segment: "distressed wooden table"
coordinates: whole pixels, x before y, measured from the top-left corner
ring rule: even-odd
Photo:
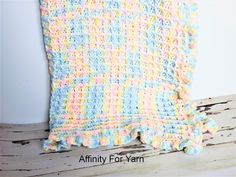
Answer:
[[[225,176],[236,176],[236,151],[235,147],[236,139],[235,133],[236,123],[236,95],[231,95],[222,97],[210,98],[196,101],[198,105],[198,109],[207,113],[208,116],[212,117],[217,121],[219,128],[218,133],[212,138],[205,134],[203,142],[205,147],[202,153],[197,156],[193,156],[187,155],[182,152],[173,152],[165,153],[154,149],[149,146],[142,144],[137,140],[125,146],[118,146],[110,148],[104,147],[93,149],[89,149],[82,147],[78,148],[74,147],[70,150],[59,152],[43,152],[41,147],[43,139],[47,137],[48,133],[48,127],[47,123],[32,124],[26,125],[20,125],[0,124],[0,176],[3,177],[13,176],[17,177],[26,176],[144,176]],[[111,161],[107,160],[103,165],[102,162],[86,162],[80,161],[83,156],[85,160],[87,155],[92,155],[88,157],[108,157],[124,158],[119,162]],[[125,155],[135,157],[143,157],[144,161],[136,159],[136,162],[128,162]]]

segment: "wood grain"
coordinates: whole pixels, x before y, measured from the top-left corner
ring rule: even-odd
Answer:
[[[230,95],[219,97],[194,101],[198,104],[198,110],[206,113],[218,122],[219,130],[213,138],[205,133],[203,143],[205,147],[202,153],[197,156],[193,156],[187,155],[182,152],[171,152],[167,153],[163,152],[141,143],[136,140],[125,146],[105,147],[90,149],[83,147],[78,148],[74,147],[70,150],[59,152],[44,152],[42,149],[42,140],[48,136],[48,123],[44,123],[25,125],[18,125],[0,124],[0,176],[3,177],[15,176],[19,177],[24,176],[138,176],[204,176],[236,176],[236,150],[235,146],[236,140],[235,132],[236,126],[236,95]],[[112,162],[106,161],[104,165],[99,162],[79,162],[79,158],[83,155],[102,156],[107,158],[111,155],[118,157],[124,157],[131,154],[134,157],[144,157],[144,162],[128,162],[126,159],[121,162]]]

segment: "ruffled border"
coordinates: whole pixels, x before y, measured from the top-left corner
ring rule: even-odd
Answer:
[[[206,120],[206,117],[201,113],[196,119],[200,121],[195,124],[193,133],[189,138],[184,134],[179,134],[180,138],[170,139],[166,138],[162,139],[159,132],[154,132],[153,130],[135,127],[131,128],[120,128],[114,129],[96,130],[88,132],[78,132],[73,135],[73,133],[57,132],[50,132],[48,140],[44,140],[43,146],[44,150],[49,151],[47,150],[57,151],[66,150],[70,149],[72,145],[79,146],[77,147],[84,146],[90,148],[96,148],[102,146],[108,146],[112,147],[116,145],[124,145],[129,143],[135,139],[140,135],[140,141],[145,144],[153,146],[154,148],[158,148],[167,152],[175,150],[181,151],[182,150],[188,154],[199,154],[202,150],[202,143],[203,133],[207,132],[212,135],[216,133],[218,129],[216,122],[211,118]]]

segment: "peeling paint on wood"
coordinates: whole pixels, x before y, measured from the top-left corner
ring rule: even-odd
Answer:
[[[12,141],[12,143],[17,144],[26,145],[24,144],[29,144],[31,142],[24,140],[20,140],[22,141]]]

